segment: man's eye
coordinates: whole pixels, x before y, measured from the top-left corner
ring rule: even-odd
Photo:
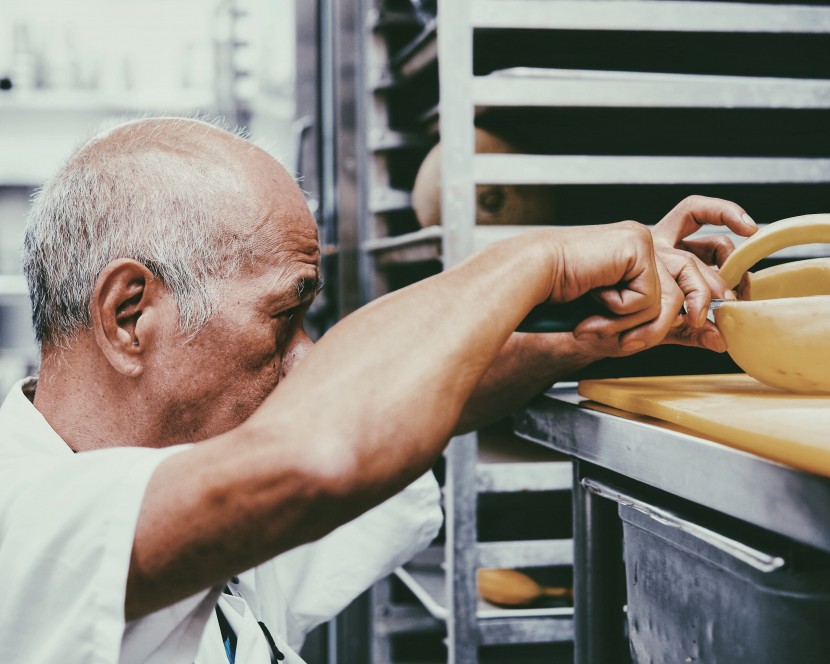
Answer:
[[[293,308],[282,311],[275,315],[275,319],[276,318],[284,319],[289,321],[292,320],[295,315],[300,311],[301,307],[293,307]]]

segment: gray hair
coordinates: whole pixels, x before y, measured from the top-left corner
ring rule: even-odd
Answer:
[[[134,120],[102,133],[79,148],[52,180],[35,193],[25,235],[23,262],[32,304],[35,336],[42,345],[65,346],[79,330],[89,328],[91,297],[99,274],[113,259],[131,258],[145,265],[173,294],[179,311],[181,331],[194,333],[208,321],[216,307],[215,281],[235,274],[251,251],[251,232],[266,214],[233,152],[249,146],[238,137],[203,121],[180,118]]]

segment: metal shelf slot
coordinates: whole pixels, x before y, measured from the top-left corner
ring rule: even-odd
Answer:
[[[498,620],[484,621],[479,624],[480,643],[484,645],[564,642],[574,641],[574,625],[572,619],[562,618],[555,619],[547,618],[512,618]]]
[[[529,463],[497,464],[478,465],[476,475],[477,489],[479,493],[512,493],[530,491],[570,491],[572,482],[572,466],[570,462],[533,462]]]
[[[689,2],[670,0],[594,0],[590,2],[569,0],[473,0],[471,10],[471,20],[475,28],[506,28],[527,29],[695,32],[776,33],[830,33],[830,8],[813,6],[717,2]]]
[[[830,159],[814,158],[689,157],[601,156],[569,156],[488,154],[473,156],[473,174],[476,184],[562,184],[575,185],[598,184],[757,184],[790,183],[830,183]]]
[[[526,107],[539,106],[554,107],[718,108],[830,109],[830,81],[821,79],[793,79],[785,78],[646,73],[518,68],[475,78],[473,85],[473,99],[478,106]]]
[[[477,567],[484,568],[544,567],[549,566],[568,566],[573,564],[573,543],[571,539],[559,539],[555,540],[544,540],[477,543]]]

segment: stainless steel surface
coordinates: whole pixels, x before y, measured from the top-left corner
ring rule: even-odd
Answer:
[[[476,474],[477,489],[479,493],[500,493],[534,491],[570,491],[572,470],[570,462],[548,462],[541,461],[528,463],[495,464],[479,465]]]
[[[743,543],[680,517],[668,510],[650,504],[603,483],[587,478],[581,481],[582,487],[590,492],[619,504],[631,507],[660,523],[684,532],[704,542],[762,572],[767,573],[772,572],[784,566],[786,562],[781,557],[765,553]]]
[[[474,250],[473,235],[476,207],[473,174],[471,164],[474,160],[474,106],[472,96],[473,74],[473,32],[470,16],[470,2],[466,0],[442,0],[439,7],[439,23],[438,38],[439,68],[441,151],[441,215],[444,232],[443,253],[444,267],[451,267],[468,257]]]
[[[570,184],[762,184],[785,183],[830,183],[830,158],[810,158],[661,156],[655,157],[631,156],[578,156],[503,154],[478,154],[473,159],[473,178],[476,184]]]
[[[503,568],[557,566],[570,566],[573,562],[573,544],[571,539],[542,540],[525,541],[518,545],[515,541],[505,542],[486,542],[477,544],[477,566],[484,568]]]
[[[577,461],[574,466],[573,510],[574,514],[574,655],[576,664],[625,664],[630,661],[627,642],[625,638],[623,609],[625,596],[621,524],[617,514],[617,506],[584,489],[581,482],[588,469],[586,464]]]
[[[476,613],[477,599],[476,569],[477,513],[477,498],[475,484],[475,470],[477,459],[477,434],[472,433],[453,438],[446,453],[445,507],[446,519],[446,540],[447,608],[448,664],[477,664],[479,636]]]
[[[360,272],[359,227],[351,220],[360,218],[365,205],[364,174],[360,172],[360,164],[353,156],[365,143],[364,126],[349,119],[352,114],[362,112],[364,102],[358,63],[364,46],[361,31],[361,12],[357,3],[327,0],[326,10],[332,17],[320,25],[326,30],[320,39],[330,39],[334,49],[321,47],[321,57],[326,56],[321,73],[321,139],[324,195],[322,210],[325,242],[336,249],[338,255],[324,259],[330,273],[336,271],[337,306],[332,308],[331,325],[363,304],[361,297]],[[344,68],[355,71],[356,85],[346,84],[338,75]],[[327,273],[324,278],[331,278]]]
[[[554,389],[536,399],[517,415],[516,432],[521,436],[647,485],[820,549],[830,552],[830,528],[827,524],[827,515],[830,508],[830,479],[798,471],[768,460],[686,433],[628,416],[624,412],[611,409],[596,410],[571,388],[563,390]]]
[[[613,107],[666,108],[830,108],[830,81],[823,79],[805,79],[602,71],[523,68],[514,68],[475,78],[473,86],[473,100],[480,106]]]
[[[594,0],[588,4],[583,0],[555,0],[544,2],[537,0],[473,0],[471,15],[475,27],[577,30],[620,30],[653,31],[795,33],[821,33],[830,31],[830,10],[826,7],[727,2],[686,2],[674,0]]]
[[[541,618],[523,618],[511,617],[480,622],[480,641],[482,645],[518,644],[537,643],[569,642],[573,640],[573,620],[566,618],[557,619]]]

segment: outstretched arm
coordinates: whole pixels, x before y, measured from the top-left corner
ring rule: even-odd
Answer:
[[[390,496],[431,467],[454,430],[462,409],[520,321],[536,305],[545,301],[568,302],[593,289],[613,315],[593,317],[580,325],[576,334],[614,337],[621,348],[640,347],[670,325],[683,297],[668,274],[654,258],[652,236],[644,226],[629,222],[602,227],[545,229],[493,245],[457,267],[376,301],[337,324],[252,416],[238,428],[162,461],[150,481],[139,518],[129,575],[126,610],[129,617],[137,617],[174,602],[297,545],[319,537]]]

